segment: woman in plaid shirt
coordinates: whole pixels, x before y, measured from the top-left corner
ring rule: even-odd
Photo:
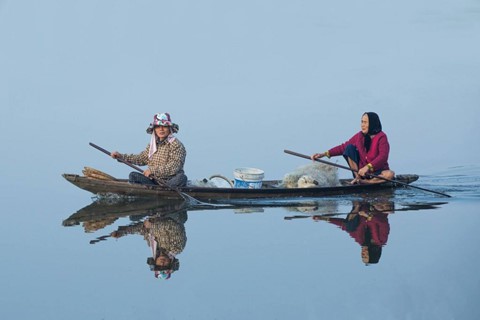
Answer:
[[[170,113],[159,113],[154,115],[153,121],[147,129],[147,133],[151,135],[151,140],[149,145],[147,145],[146,149],[139,154],[122,154],[116,151],[112,152],[111,156],[116,159],[120,158],[134,164],[142,166],[147,165],[148,167],[143,173],[131,172],[129,176],[129,182],[152,185],[165,184],[171,187],[178,187],[185,186],[187,182],[187,177],[184,172],[184,165],[186,157],[186,150],[183,144],[173,134],[178,132],[179,126],[171,121]]]

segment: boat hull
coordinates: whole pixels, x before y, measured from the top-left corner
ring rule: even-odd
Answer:
[[[125,180],[105,180],[76,175],[77,174],[63,174],[62,176],[68,181],[80,188],[100,196],[114,195],[141,198],[182,199],[182,192],[198,200],[210,202],[222,202],[232,200],[290,199],[307,197],[311,198],[329,196],[355,194],[359,193],[372,192],[380,190],[392,190],[398,187],[404,187],[404,185],[395,183],[388,182],[379,184],[365,184],[349,185],[347,180],[342,180],[340,186],[330,187],[294,188],[284,188],[278,186],[280,181],[274,180],[268,181],[264,181],[261,189],[219,188],[189,186],[176,189],[171,189],[160,186],[150,186],[138,184],[132,184]],[[419,176],[412,174],[405,175],[397,175],[395,179],[404,184],[408,184],[417,180]]]

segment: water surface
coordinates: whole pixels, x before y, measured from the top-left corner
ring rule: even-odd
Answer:
[[[104,198],[82,201],[73,199],[47,202],[43,198],[36,203],[19,202],[14,214],[4,215],[2,230],[4,245],[9,247],[8,263],[4,264],[2,280],[4,289],[2,314],[15,314],[20,318],[34,317],[45,318],[128,318],[208,319],[219,318],[240,319],[245,317],[274,319],[335,317],[345,318],[403,319],[407,318],[472,319],[478,316],[474,298],[479,291],[476,273],[480,262],[475,252],[480,239],[476,231],[479,194],[478,176],[470,177],[466,184],[459,183],[463,177],[459,170],[453,175],[443,178],[441,174],[421,179],[422,185],[451,194],[453,198],[446,198],[412,189],[402,189],[392,192],[304,200],[296,206],[266,206],[201,209],[185,206],[183,202],[139,201]],[[152,252],[142,234],[132,232],[146,221],[170,216],[183,226],[187,239],[183,251],[177,255],[180,266],[167,281],[157,278],[146,263]],[[333,221],[341,222],[358,205],[383,217],[382,228],[387,227],[388,233],[379,261],[367,264],[362,260],[361,246],[349,233],[335,225]],[[111,238],[110,233],[121,230],[130,230],[121,238]],[[74,188],[66,182],[65,187]]]

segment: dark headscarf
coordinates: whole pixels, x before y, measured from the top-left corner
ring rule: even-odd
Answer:
[[[364,144],[365,147],[367,152],[369,151],[371,144],[371,135],[374,135],[382,131],[382,126],[378,115],[374,112],[365,112],[364,115],[368,115],[367,116],[369,120],[369,129],[367,134],[365,135]]]
[[[371,231],[368,227],[365,231],[365,240],[363,245],[368,247],[368,254],[369,258],[367,263],[370,264],[375,264],[379,262],[382,252],[382,246],[380,245],[370,243],[372,238]]]

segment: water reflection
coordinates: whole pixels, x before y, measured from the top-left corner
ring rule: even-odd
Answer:
[[[188,218],[187,211],[181,203],[179,207],[166,214],[161,213],[134,224],[126,226],[121,226],[109,235],[115,238],[120,238],[125,236],[134,234],[142,236],[152,251],[152,257],[147,258],[147,263],[154,274],[156,278],[169,279],[172,273],[178,270],[180,264],[177,255],[183,251],[187,242],[187,238],[184,225]]]
[[[395,212],[402,211],[433,209],[444,203],[419,203],[401,204],[393,202],[395,198],[385,197],[386,198],[334,199],[317,199],[292,202],[260,203],[256,204],[211,207],[193,206],[186,202],[180,200],[158,201],[138,201],[100,199],[74,213],[62,222],[64,226],[82,226],[86,233],[96,232],[115,223],[115,229],[90,241],[91,245],[112,238],[122,238],[128,236],[141,236],[145,241],[145,249],[151,253],[147,255],[147,263],[156,278],[169,279],[180,267],[179,255],[183,252],[187,243],[187,237],[185,227],[189,211],[225,209],[236,214],[263,214],[266,208],[280,208],[288,212],[294,212],[300,214],[283,218],[287,220],[302,219],[307,218],[317,222],[325,222],[335,226],[346,233],[360,246],[361,258],[366,265],[379,263],[382,253],[383,247],[387,244],[390,231],[389,215]]]
[[[107,235],[101,236],[89,242],[93,245],[110,237],[118,239],[130,235],[138,235],[143,237],[151,251],[151,257],[147,257],[147,263],[157,279],[169,279],[173,273],[179,269],[180,263],[177,257],[184,249],[186,245],[187,239],[184,223],[188,220],[187,203],[182,201],[154,202],[112,202],[104,200],[95,202],[72,215],[62,222],[64,226],[83,225],[85,232],[91,232],[99,230],[111,224],[121,217],[129,217],[131,224],[120,226],[114,231]]]
[[[390,201],[378,202],[375,203],[366,201],[354,201],[351,212],[347,214],[346,218],[326,217],[321,215],[311,217],[316,221],[325,221],[338,227],[349,234],[361,247],[361,254],[362,260],[366,265],[378,263],[382,253],[382,247],[387,244],[390,227],[387,215],[394,212],[394,203]]]
[[[63,226],[73,226],[82,225],[86,233],[97,231],[112,224],[120,218],[128,217],[132,221],[137,221],[142,219],[147,216],[170,213],[179,210],[185,209],[186,205],[183,201],[143,201],[123,199],[116,199],[100,198],[79,210],[63,221]]]
[[[429,209],[434,209],[445,203],[431,203],[407,204],[397,210],[393,201],[386,199],[373,199],[371,200],[352,200],[352,209],[342,218],[342,214],[336,213],[315,214],[308,216],[295,216],[285,217],[286,220],[311,217],[315,221],[324,221],[337,227],[341,230],[345,231],[354,241],[360,245],[361,251],[361,260],[366,265],[379,263],[382,253],[383,248],[387,243],[390,230],[390,224],[388,220],[388,215],[398,211],[407,211]],[[316,208],[314,212],[320,212]]]

